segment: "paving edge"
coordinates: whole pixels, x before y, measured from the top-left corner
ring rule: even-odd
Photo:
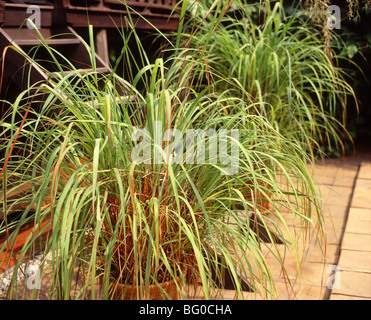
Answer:
[[[362,161],[358,164],[357,169],[357,171],[353,182],[352,189],[350,196],[349,202],[346,209],[346,213],[341,234],[340,235],[338,241],[339,244],[336,250],[335,254],[336,260],[334,264],[334,265],[338,266],[340,258],[342,248],[342,244],[345,232],[346,226],[346,225],[348,221],[349,212],[351,207],[354,194],[355,190],[356,183],[359,176],[360,171],[362,163]],[[323,300],[330,300],[332,293],[332,289],[331,289],[326,286],[326,288],[325,292],[323,296]]]

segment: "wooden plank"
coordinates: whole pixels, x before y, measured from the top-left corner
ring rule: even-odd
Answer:
[[[90,73],[94,71],[92,68],[86,68],[88,69],[74,70],[68,70],[61,72],[54,72],[53,75],[66,75],[74,73],[78,74],[77,73],[77,72],[82,75],[86,73]],[[96,68],[96,70],[95,71],[99,73],[109,73],[110,71],[110,69],[105,67],[99,67],[101,68]]]
[[[91,66],[90,62],[91,64],[90,58],[85,47],[82,42],[82,38],[79,35],[73,28],[69,27],[67,27],[67,29],[71,34],[75,35],[76,39],[77,39],[82,43],[76,49],[74,53],[75,57],[74,60],[77,61],[82,64],[86,64],[84,68],[90,68]],[[97,69],[102,68],[110,69],[109,65],[105,63],[101,58],[99,54],[95,55],[96,61],[96,67]],[[85,60],[82,59],[84,56]]]
[[[341,270],[339,274],[339,287],[334,287],[331,292],[331,298],[333,294],[340,294],[348,296],[352,296],[363,297],[371,299],[371,273],[356,272],[350,271],[345,271]]]
[[[127,0],[126,3],[129,7],[133,7],[134,8],[139,7],[151,9],[153,8],[160,9],[164,9],[171,11],[175,6],[176,2],[175,0],[173,5],[172,1],[168,0],[163,2],[164,1],[153,0],[149,2],[148,1],[134,0]],[[122,1],[118,0],[103,0],[104,6],[105,4],[108,8],[111,5],[115,5],[115,7],[119,7],[126,8],[125,4]]]
[[[4,29],[8,35],[10,39],[14,39],[14,42],[20,46],[35,46],[40,44],[41,40],[38,32],[41,34],[47,44],[51,46],[64,45],[79,44],[80,40],[70,34],[66,34],[66,28],[42,28],[37,31],[33,29],[25,28],[27,27],[22,28],[6,27]]]
[[[29,18],[33,13],[27,13],[27,9],[29,5],[12,4],[6,3],[5,5],[5,9],[3,21],[3,27],[19,27],[25,24],[25,19]],[[41,28],[45,28],[53,26],[53,14],[54,6],[40,6],[41,12],[41,17],[40,21],[41,25]]]
[[[63,39],[47,39],[46,42],[49,46],[68,45],[74,44],[78,44],[81,42],[77,39],[73,38],[67,38]],[[41,42],[41,41],[37,39],[16,39],[15,42],[20,46],[36,46],[42,43]]]
[[[107,38],[107,30],[105,29],[99,29],[96,36],[96,45],[97,53],[104,62],[108,65],[109,65],[108,43]]]
[[[55,5],[59,8],[85,10],[86,12],[86,8],[94,10],[96,9],[104,11],[119,10],[126,10],[127,6],[140,11],[140,8],[145,9],[167,10],[169,12],[174,9],[179,1],[173,0],[150,0],[152,1],[144,0],[126,0],[125,3],[120,0],[98,0],[82,1],[60,0],[55,0]]]
[[[5,12],[5,1],[0,1],[0,24],[1,26],[4,22]]]
[[[84,13],[73,10],[66,10],[66,22],[73,27],[87,27],[90,23],[96,28],[113,28],[117,29],[117,26],[126,28],[128,27],[125,23],[125,17],[127,17],[127,14],[120,13],[118,14],[112,14],[108,15],[103,12],[89,12],[89,17],[87,17],[86,12]],[[178,19],[172,18],[168,20],[168,16],[164,17],[156,17],[154,16],[148,17],[148,22],[142,18],[132,14],[131,17],[133,20],[134,25],[136,29],[149,30],[153,30],[153,26],[161,30],[166,31],[175,31],[178,27]]]
[[[120,26],[124,16],[128,16],[125,5],[120,10],[101,7],[89,7],[87,16],[86,8],[80,7],[75,7],[71,8],[60,1],[56,1],[54,6],[40,6],[41,12],[41,28],[49,28],[55,25],[64,25],[67,23],[74,27],[86,27],[90,24],[97,28],[117,28],[117,25]],[[152,24],[162,30],[177,30],[179,14],[174,14],[169,18],[172,6],[168,5],[153,4],[154,9],[158,8],[169,9],[164,11],[158,10],[156,12],[146,11],[141,13],[150,23],[147,22],[132,11],[131,15],[138,29],[153,29]],[[3,14],[3,27],[19,27],[25,23],[25,19],[29,18],[31,14],[27,12],[28,5],[6,3]],[[149,5],[146,1],[145,6]],[[0,20],[1,18],[1,10],[0,12]]]
[[[38,66],[27,61],[23,55],[21,55],[26,53],[15,43],[12,44],[21,54],[17,52],[13,49],[8,47],[12,41],[12,40],[3,28],[0,28],[0,51],[3,52],[3,58],[5,58],[7,62],[4,64],[5,72],[23,89],[28,88],[28,80],[32,84],[40,81],[47,80],[47,75]]]

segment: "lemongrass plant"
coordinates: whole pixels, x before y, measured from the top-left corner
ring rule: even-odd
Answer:
[[[305,12],[298,8],[289,14],[285,13],[282,1],[276,2],[273,9],[269,1],[247,5],[239,1],[227,1],[213,7],[209,1],[193,1],[189,11],[192,17],[189,21],[188,32],[184,33],[183,45],[192,49],[189,54],[204,57],[207,68],[203,72],[208,74],[203,82],[212,77],[225,80],[219,82],[218,92],[228,90],[233,97],[239,97],[248,103],[260,103],[260,111],[279,132],[289,139],[295,140],[311,155],[321,155],[323,151],[336,152],[343,150],[343,144],[351,142],[351,138],[346,129],[346,108],[348,96],[355,98],[353,89],[345,79],[346,73],[338,67],[336,54],[329,55],[321,31],[316,28],[309,19],[305,19]],[[262,12],[265,20],[261,23],[251,18]]]
[[[0,151],[6,155],[1,169],[2,205],[5,221],[0,224],[0,235],[8,237],[0,248],[0,254],[17,254],[16,270],[27,257],[33,257],[43,246],[40,270],[41,287],[49,299],[111,299],[119,286],[136,285],[135,299],[151,299],[151,285],[160,288],[164,298],[170,297],[160,284],[173,279],[178,290],[179,298],[224,297],[222,269],[228,268],[236,287],[236,298],[244,298],[239,279],[247,280],[253,291],[249,297],[276,298],[275,282],[265,256],[267,250],[271,252],[286,274],[281,251],[276,244],[263,243],[257,230],[252,228],[251,215],[260,219],[269,239],[279,236],[285,248],[293,248],[300,269],[299,251],[294,233],[281,212],[283,208],[297,218],[304,230],[314,225],[321,231],[322,215],[314,183],[306,165],[307,156],[300,146],[284,137],[259,112],[260,105],[212,91],[214,82],[198,93],[191,85],[202,68],[203,60],[194,59],[194,65],[183,63],[182,59],[159,60],[149,65],[134,29],[130,34],[138,43],[144,67],[129,80],[120,79],[117,75],[103,75],[95,71],[82,73],[66,60],[72,72],[52,78],[50,83],[37,83],[21,93],[1,120]],[[27,283],[18,284],[15,272],[7,292],[7,298],[39,298],[38,286],[24,293]],[[15,253],[14,241],[24,225],[33,223],[33,231],[22,248]],[[17,223],[8,225],[6,218],[20,202],[26,207]],[[27,184],[33,187],[17,198],[7,198],[8,194]],[[267,215],[256,194],[263,194],[271,206],[271,214]],[[59,53],[43,42],[55,64],[60,64],[63,57],[55,58]],[[94,60],[94,50],[86,44],[90,55]],[[130,47],[124,47],[123,51],[130,57]],[[43,283],[45,273],[50,283]],[[40,237],[47,230],[47,236]]]

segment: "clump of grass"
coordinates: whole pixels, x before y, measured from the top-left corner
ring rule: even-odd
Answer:
[[[112,298],[112,291],[119,285],[137,284],[136,299],[151,298],[150,285],[160,287],[162,282],[171,279],[175,281],[181,298],[193,298],[195,292],[189,289],[200,282],[201,292],[206,299],[225,294],[216,284],[223,282],[219,269],[228,268],[236,284],[237,299],[244,296],[238,280],[240,275],[249,282],[254,291],[253,296],[276,298],[275,283],[263,250],[270,250],[285,271],[282,254],[277,245],[264,242],[250,223],[251,214],[260,219],[269,239],[279,236],[285,248],[292,247],[300,270],[299,252],[294,233],[280,210],[285,207],[308,231],[310,226],[317,226],[319,238],[323,219],[314,183],[306,163],[308,157],[296,140],[289,140],[267,120],[259,102],[231,95],[229,90],[214,91],[228,78],[215,82],[212,77],[202,90],[195,90],[195,85],[210,64],[202,58],[189,58],[189,50],[178,49],[178,56],[165,61],[159,59],[151,65],[142,50],[143,69],[126,80],[112,74],[107,76],[96,72],[81,73],[77,70],[61,76],[53,84],[39,83],[22,92],[1,121],[0,150],[7,155],[1,173],[4,196],[2,202],[5,215],[20,201],[28,205],[14,230],[1,225],[0,234],[8,233],[8,240],[0,247],[0,253],[13,251],[12,241],[25,223],[34,222],[35,237],[30,236],[19,253],[18,267],[26,253],[36,253],[42,230],[50,230],[44,241],[45,254],[53,256],[50,265],[52,283],[48,293],[50,299],[95,299],[98,291],[103,299]],[[190,141],[185,139],[187,130],[238,132],[238,136],[227,135],[217,146],[231,156],[230,162],[210,156],[214,150],[209,135]],[[180,154],[180,150],[186,150],[190,143],[194,151],[204,144],[207,156],[205,162],[187,161],[187,153]],[[20,198],[7,200],[6,194],[30,182],[33,188]],[[159,144],[155,138],[157,124],[162,130],[173,129],[172,133]],[[8,297],[17,296],[21,291],[14,278],[8,291]],[[135,161],[132,150],[140,150],[142,156],[147,153],[152,161]],[[130,57],[130,47],[124,47],[125,57]],[[143,50],[134,30],[131,35]],[[139,139],[134,138],[140,130],[146,133]],[[27,298],[38,297],[35,288]],[[90,46],[86,45],[93,61],[94,53]],[[234,170],[230,172],[232,160],[237,160]],[[147,150],[141,143],[148,138]],[[48,268],[41,264],[41,274]],[[176,132],[183,138],[176,141]],[[265,203],[270,204],[268,216]],[[156,156],[162,161],[153,161]],[[168,161],[172,157],[179,161]]]
[[[231,97],[239,97],[248,103],[255,103],[259,105],[259,110],[278,131],[286,137],[294,140],[311,155],[320,155],[324,152],[337,152],[344,149],[344,144],[352,141],[346,129],[346,108],[348,97],[356,98],[353,89],[345,80],[345,73],[337,65],[337,57],[329,55],[323,40],[323,35],[305,16],[305,12],[298,9],[294,14],[286,15],[282,2],[277,2],[272,9],[270,2],[260,5],[240,5],[232,11],[227,7],[210,9],[207,15],[201,1],[198,8],[193,10],[194,20],[184,37],[184,45],[190,48],[188,55],[201,56],[205,60],[202,84],[206,84],[209,78],[218,78],[216,91],[228,92]],[[258,24],[251,16],[259,10],[264,12],[263,24]]]

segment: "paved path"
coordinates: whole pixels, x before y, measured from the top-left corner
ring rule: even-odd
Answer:
[[[371,300],[371,161],[361,161],[355,182],[346,221],[344,231],[340,247],[339,257],[337,265],[339,272],[339,287],[334,286],[329,295],[329,299],[366,299]]]
[[[283,261],[284,270],[271,253],[267,253],[266,257],[276,284],[276,293],[277,299],[284,300],[288,299],[309,300],[371,299],[371,150],[365,150],[368,152],[357,151],[356,155],[333,159],[326,159],[316,164],[315,169],[318,181],[318,186],[322,192],[323,206],[325,217],[325,231],[326,245],[321,247],[316,240],[314,232],[307,234],[300,232],[300,227],[289,212],[282,214],[289,225],[290,231],[297,236],[296,244],[299,252],[300,276],[297,266],[298,262],[292,250],[285,253]],[[235,291],[230,291],[225,298],[234,298]],[[245,298],[253,298],[252,293],[246,293]],[[267,299],[273,298],[268,295]]]
[[[331,160],[327,159],[317,164],[315,169],[321,187],[323,199],[323,209],[326,216],[325,228],[327,244],[325,250],[325,255],[321,254],[320,246],[313,239],[308,248],[306,257],[303,259],[300,285],[295,293],[294,299],[327,299],[334,300],[347,299],[371,299],[371,153],[358,152],[357,155]],[[283,294],[281,298],[289,298]]]

